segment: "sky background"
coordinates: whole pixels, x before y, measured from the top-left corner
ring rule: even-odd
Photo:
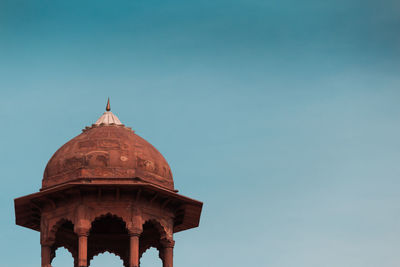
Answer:
[[[112,110],[120,120],[154,145],[167,159],[172,169],[176,188],[183,194],[204,202],[200,227],[176,234],[175,266],[288,267],[398,267],[400,263],[400,24],[400,0],[342,0],[222,0],[204,1],[182,0],[85,0],[0,0],[0,111],[2,123],[0,134],[1,185],[0,190],[0,235],[1,267],[40,266],[39,233],[15,225],[13,199],[39,190],[44,169],[51,156],[60,146],[97,120],[104,111],[106,100],[110,95]],[[106,254],[94,258],[91,267],[123,267],[117,256]],[[60,249],[53,263],[54,267],[72,267],[72,257]],[[141,267],[161,267],[155,250],[145,253]]]

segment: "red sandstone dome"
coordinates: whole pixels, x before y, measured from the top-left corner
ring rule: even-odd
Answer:
[[[106,111],[95,124],[83,130],[83,132],[62,146],[52,157],[49,161],[44,172],[42,184],[42,190],[66,183],[83,183],[87,184],[106,183],[119,184],[148,183],[165,188],[170,190],[174,190],[173,178],[169,165],[159,151],[148,142],[134,133],[134,131],[120,123],[117,117],[109,111],[109,104]]]

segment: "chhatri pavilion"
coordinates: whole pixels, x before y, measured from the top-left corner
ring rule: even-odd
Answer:
[[[174,233],[198,227],[203,203],[179,194],[175,188],[171,170],[167,162],[158,150],[128,127],[127,127],[111,112],[108,100],[106,111],[94,124],[82,130],[81,134],[69,141],[56,151],[49,161],[45,169],[40,191],[32,194],[15,199],[16,224],[20,225],[40,232],[42,267],[50,267],[58,247],[65,247],[74,257],[74,267],[88,267],[94,256],[107,251],[120,257],[125,267],[138,267],[141,256],[150,247],[157,248],[164,267],[173,267]]]

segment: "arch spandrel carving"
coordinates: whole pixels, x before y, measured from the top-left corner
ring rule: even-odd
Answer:
[[[55,238],[52,240],[49,238],[50,232],[49,222],[47,218],[42,216],[41,218],[40,231],[40,241],[41,245],[45,245],[49,246],[53,244]]]
[[[131,235],[132,234],[141,234],[143,230],[143,226],[142,228],[143,222],[143,217],[141,209],[136,206],[131,206],[129,210],[129,217],[130,217],[127,223],[127,227]]]
[[[175,244],[175,241],[172,239],[168,238],[164,238],[160,240],[160,243],[163,248],[173,248]]]
[[[169,225],[166,220],[161,217],[159,217],[148,215],[143,215],[143,220],[142,226],[148,222],[153,224],[156,229],[157,229],[159,233],[161,238],[165,238],[172,237],[173,233],[173,230]]]
[[[171,218],[162,218],[160,221],[161,224],[164,228],[166,233],[165,238],[172,239],[173,237],[173,219]]]
[[[91,209],[87,206],[83,204],[81,204],[76,207],[75,214],[75,222],[74,227],[75,225],[74,231],[79,235],[87,235],[89,230],[90,230],[91,224],[91,213],[92,215]]]
[[[54,244],[56,238],[56,234],[58,230],[64,223],[69,221],[73,224],[75,223],[74,222],[72,218],[68,216],[62,216],[49,219],[49,218],[43,216],[41,220],[41,244],[44,245],[50,245],[50,246]]]

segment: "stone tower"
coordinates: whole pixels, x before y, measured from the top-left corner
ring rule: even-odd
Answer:
[[[45,169],[42,182],[42,187],[39,192],[15,199],[16,224],[35,230],[40,231],[42,267],[50,267],[58,247],[65,247],[74,257],[74,267],[88,267],[93,257],[106,251],[116,254],[121,258],[125,267],[138,267],[141,255],[150,247],[157,248],[164,267],[173,267],[174,233],[198,226],[202,207],[202,203],[179,194],[175,191],[171,170],[166,160],[151,144],[134,133],[132,129],[124,126],[110,110],[110,105],[108,100],[106,111],[93,125],[84,129],[82,133],[63,145],[50,159]]]

